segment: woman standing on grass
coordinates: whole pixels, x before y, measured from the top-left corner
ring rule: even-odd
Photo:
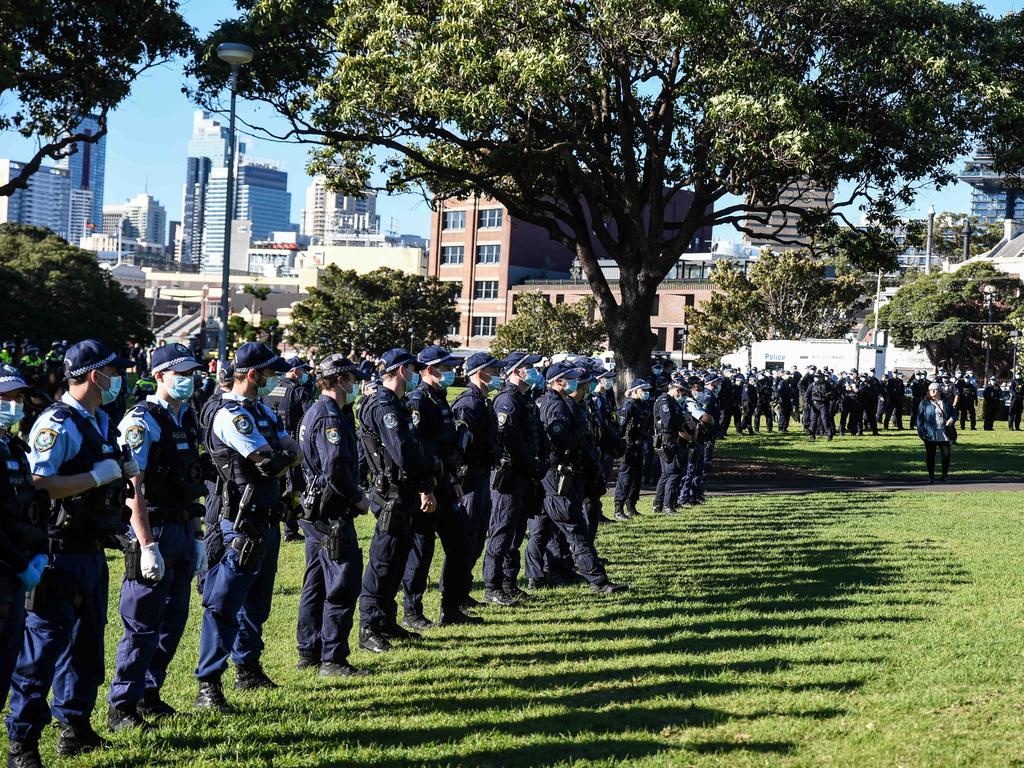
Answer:
[[[935,482],[935,458],[937,450],[941,452],[941,480],[947,484],[950,459],[951,435],[956,416],[956,412],[949,398],[943,394],[941,384],[933,382],[929,385],[927,397],[919,403],[916,422],[918,433],[925,444],[926,454],[926,463],[930,484]]]

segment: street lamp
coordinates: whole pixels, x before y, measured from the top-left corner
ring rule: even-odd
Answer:
[[[986,379],[990,377],[991,341],[991,326],[993,322],[993,315],[994,301],[996,290],[994,286],[987,284],[983,286],[983,291],[986,301],[988,325],[985,326],[985,348],[986,352],[985,363],[985,375]]]
[[[681,341],[682,345],[682,359],[685,365],[686,357],[686,350],[689,331],[687,325],[683,325],[680,330]]]
[[[925,273],[931,275],[933,243],[933,237],[935,213],[934,205],[930,205],[928,210],[926,252],[926,258]]]
[[[966,262],[970,256],[970,243],[972,232],[971,224],[969,218],[966,218],[964,224],[962,231],[963,239],[963,247],[962,262]]]
[[[220,328],[218,349],[219,367],[227,362],[227,333],[230,305],[229,291],[231,224],[233,217],[233,208],[235,148],[235,111],[237,84],[237,72],[239,67],[249,63],[253,59],[254,53],[253,49],[247,45],[236,43],[221,43],[217,49],[217,57],[231,66],[230,87],[230,106],[225,217],[222,262],[221,300],[220,307]]]

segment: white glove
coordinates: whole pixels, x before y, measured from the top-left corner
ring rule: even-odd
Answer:
[[[97,487],[105,485],[118,479],[122,476],[122,471],[120,466],[116,460],[112,459],[106,459],[95,463],[90,473]]]
[[[163,577],[165,565],[163,558],[159,550],[158,543],[154,543],[141,547],[141,571],[143,578],[149,581],[158,581]]]
[[[207,571],[208,567],[208,559],[204,539],[195,539],[195,569],[196,573],[201,573]]]
[[[121,466],[123,478],[127,479],[137,477],[141,471],[137,461],[133,460],[125,461]]]

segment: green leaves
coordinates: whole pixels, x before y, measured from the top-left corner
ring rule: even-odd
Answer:
[[[309,298],[294,306],[289,335],[293,343],[313,349],[321,356],[334,352],[367,351],[381,353],[393,347],[418,348],[431,343],[451,344],[446,333],[459,320],[454,301],[459,291],[459,284],[405,273],[387,268],[381,268],[364,275],[330,266],[321,274],[318,287],[311,289]]]
[[[603,347],[606,337],[606,332],[602,321],[594,319],[597,302],[589,296],[576,303],[552,304],[543,294],[526,292],[515,296],[515,316],[508,322],[498,327],[491,349],[492,354],[502,357],[514,351],[525,351],[550,357],[559,353],[568,353],[592,355]]]

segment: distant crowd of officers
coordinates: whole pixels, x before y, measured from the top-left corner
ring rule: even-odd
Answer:
[[[614,371],[585,356],[552,361],[521,351],[499,360],[484,352],[460,359],[438,345],[413,353],[395,348],[375,358],[327,354],[316,364],[283,358],[262,343],[246,343],[210,378],[188,348],[174,343],[155,349],[128,405],[123,371],[138,364],[93,339],[61,346],[60,389],[51,403],[29,414],[34,388],[16,367],[0,364],[0,702],[10,694],[8,765],[39,767],[39,739],[53,716],[60,723],[59,755],[73,756],[106,744],[89,723],[104,676],[103,638],[109,592],[105,548],[124,551],[125,571],[118,604],[123,626],[107,701],[110,730],[143,729],[176,711],[161,698],[161,688],[184,631],[193,587],[202,599],[196,707],[231,713],[221,678],[232,663],[236,691],[277,687],[260,664],[282,539],[304,541],[306,567],[298,611],[297,666],[330,678],[364,675],[350,663],[349,637],[357,619],[359,648],[381,654],[435,626],[480,624],[482,604],[508,608],[530,601],[530,591],[581,583],[602,596],[627,589],[610,578],[596,545],[604,497],[614,477],[614,521],[636,518],[642,485],[654,485],[654,513],[667,516],[703,502],[716,442],[730,431],[787,430],[797,411],[811,439],[841,433],[901,429],[906,385],[900,376],[832,372],[810,366],[806,372],[683,371],[656,360],[651,378],[621,382],[617,401]],[[977,386],[968,373],[939,377],[973,429]],[[443,554],[437,619],[428,618],[424,600],[438,541]],[[376,520],[370,541],[360,541],[353,521],[369,512]],[[925,397],[930,382],[919,372],[909,384],[912,401]],[[482,572],[482,603],[471,595],[478,564]],[[991,428],[989,387],[984,388],[985,426]],[[1011,426],[1021,421],[1015,393],[1011,398]],[[459,374],[466,386],[456,398],[448,395]]]

